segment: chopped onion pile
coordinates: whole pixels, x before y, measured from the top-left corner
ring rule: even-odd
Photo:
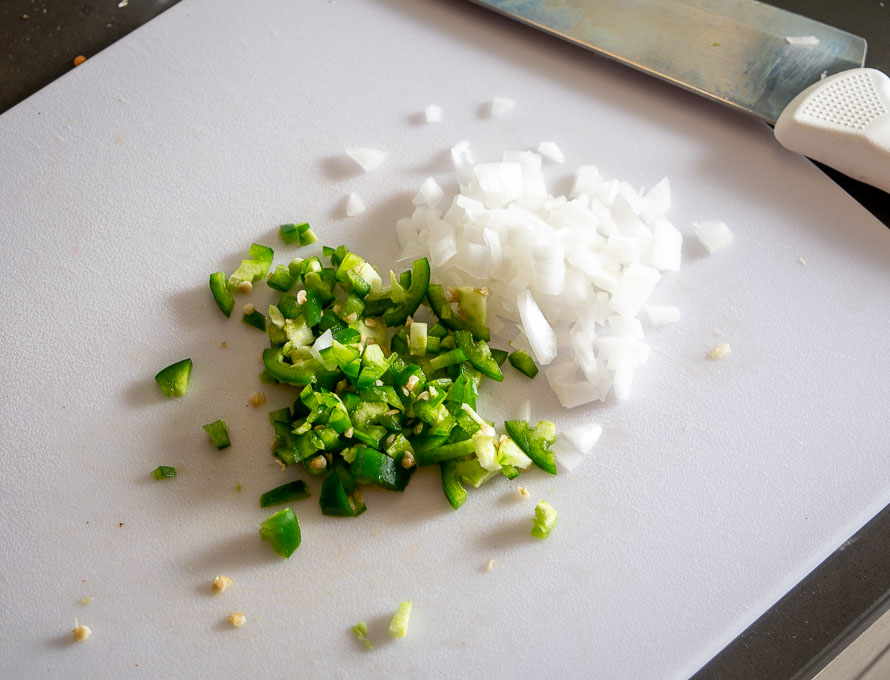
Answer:
[[[451,151],[460,191],[449,202],[444,200],[445,191],[431,178],[424,181],[414,199],[415,211],[396,223],[402,261],[428,255],[437,280],[447,285],[487,286],[491,292],[488,304],[490,330],[516,348],[529,351],[544,370],[549,383],[565,408],[605,399],[611,390],[619,400],[629,397],[635,369],[647,361],[650,351],[638,316],[665,271],[680,270],[682,235],[664,215],[672,202],[667,177],[642,194],[625,181],[603,178],[593,165],[579,166],[569,196],[553,196],[548,192],[542,172],[542,154],[561,163],[562,153],[554,143],[543,143],[538,152],[507,151],[500,162],[475,163],[468,142],[459,142]],[[679,311],[669,306],[648,306],[646,312],[651,326],[677,321]]]

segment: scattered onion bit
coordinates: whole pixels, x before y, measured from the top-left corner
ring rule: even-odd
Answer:
[[[731,243],[734,237],[730,229],[726,223],[718,220],[712,220],[694,224],[695,235],[708,251],[710,255],[713,254]]]
[[[346,203],[346,214],[351,217],[365,212],[366,208],[365,202],[363,200],[357,193],[353,192],[348,195]]]
[[[233,627],[238,628],[242,627],[246,621],[246,617],[243,613],[239,612],[234,612],[228,617],[228,621]]]
[[[503,115],[513,109],[515,105],[515,101],[513,99],[504,97],[496,97],[491,101],[490,108],[490,113],[491,117],[497,117]]]
[[[365,172],[369,172],[382,164],[385,160],[387,156],[387,152],[382,150],[366,147],[350,147],[345,149],[346,154],[360,166]]]

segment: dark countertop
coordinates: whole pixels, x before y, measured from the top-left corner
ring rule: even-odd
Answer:
[[[727,680],[734,679],[780,680],[811,677],[890,605],[890,508],[886,508],[750,627],[695,676],[696,680]],[[80,54],[88,58],[179,1],[175,0],[2,0],[0,15],[0,114],[74,67],[73,59]],[[866,38],[869,46],[866,64],[890,74],[890,1],[868,0],[772,0],[772,4],[836,26]],[[890,196],[823,167],[827,174],[879,219],[890,227]]]

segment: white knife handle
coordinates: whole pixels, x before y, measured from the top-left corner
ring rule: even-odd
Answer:
[[[878,70],[866,68],[858,68],[841,72],[825,78],[799,93],[781,113],[774,127],[775,138],[784,146],[840,171],[853,178],[865,182],[890,193],[890,78]]]

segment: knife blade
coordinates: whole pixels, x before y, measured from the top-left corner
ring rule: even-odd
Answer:
[[[589,50],[775,125],[775,135],[783,146],[831,166],[848,175],[890,192],[890,79],[878,70],[863,68],[867,47],[865,39],[794,13],[753,0],[471,0],[476,3]]]

